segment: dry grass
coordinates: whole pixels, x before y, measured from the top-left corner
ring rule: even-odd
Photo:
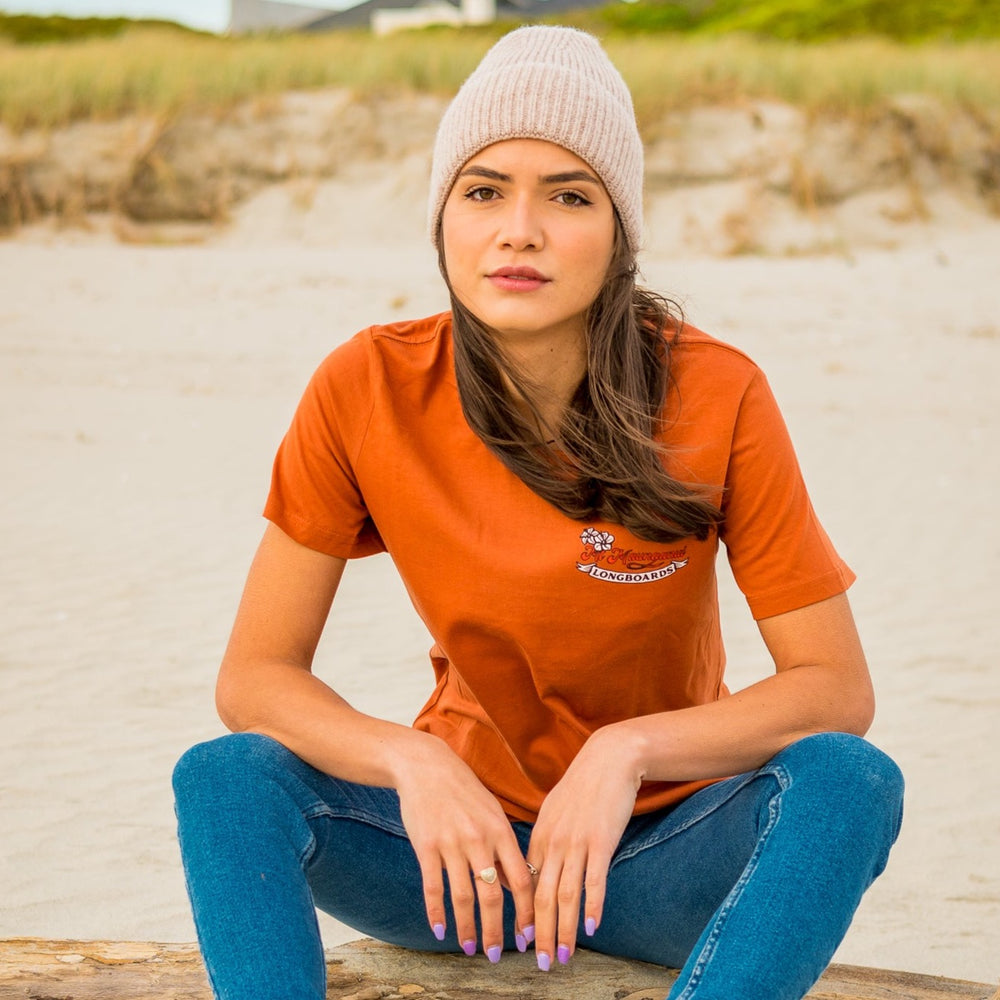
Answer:
[[[185,106],[224,109],[242,100],[266,96],[293,89],[346,86],[368,93],[386,89],[437,90],[447,92],[455,88],[490,44],[489,38],[450,38],[445,35],[423,36],[416,43],[402,36],[378,42],[366,34],[294,35],[238,39],[191,37],[149,30],[130,32],[116,39],[96,39],[75,43],[17,47],[0,44],[0,120],[15,130],[36,126],[55,126],[79,119],[116,117],[129,112],[164,114]]]
[[[223,110],[238,102],[292,90],[344,85],[364,94],[400,91],[453,92],[503,28],[483,30],[429,30],[377,39],[359,32],[232,39],[190,36],[154,30],[132,31],[118,38],[49,45],[16,47],[0,43],[0,121],[15,130],[56,126],[78,119],[109,118],[132,112],[166,114],[185,106]],[[632,88],[640,121],[651,122],[668,109],[712,102],[735,102],[756,98],[780,99],[809,109],[864,112],[897,93],[927,93],[993,117],[1000,114],[1000,41],[906,45],[879,40],[841,41],[808,46],[731,37],[713,39],[660,35],[607,38],[607,48]]]
[[[708,103],[737,103],[749,99],[771,99],[783,101],[809,110],[864,115],[897,94],[930,94],[950,105],[974,109],[991,116],[1000,113],[1000,42],[910,45],[875,39],[833,42],[809,46],[737,37],[692,40],[663,37],[612,41],[607,45],[631,86],[640,120],[655,121],[666,109]]]

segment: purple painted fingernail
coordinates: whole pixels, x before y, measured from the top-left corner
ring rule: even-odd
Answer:
[[[548,972],[550,970],[551,960],[549,955],[545,952],[537,952],[537,964],[539,969],[544,972]]]
[[[588,917],[585,922],[585,931],[588,936],[593,936],[596,930],[596,920],[592,917]]]
[[[525,926],[522,931],[525,940],[529,943],[533,942],[535,938],[535,929],[534,925]]]
[[[476,942],[473,940],[467,940],[462,943],[462,951],[468,956],[473,956],[476,952]]]
[[[435,923],[432,928],[435,938],[439,941],[443,941],[445,937],[445,926],[441,923]]]
[[[557,958],[560,964],[566,965],[570,958],[570,950],[568,946],[563,945],[559,945],[557,951]]]
[[[495,945],[489,947],[486,954],[490,962],[494,964],[499,963],[502,951],[500,946]]]
[[[526,952],[528,943],[524,935],[518,932],[515,936],[515,942],[518,951],[522,953]]]

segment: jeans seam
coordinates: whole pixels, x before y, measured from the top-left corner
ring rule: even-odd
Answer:
[[[363,823],[390,835],[405,838],[407,837],[405,829],[402,825],[375,811],[357,806],[343,805],[336,809],[332,808],[329,803],[316,797],[311,805],[301,807],[300,813],[309,831],[308,842],[298,854],[298,862],[304,868],[310,864],[317,850],[318,842],[311,821],[322,818],[333,820],[339,819]]]
[[[740,900],[743,891],[755,872],[762,853],[781,815],[781,796],[790,786],[791,782],[787,771],[783,765],[773,765],[754,773],[758,775],[764,773],[774,775],[780,787],[778,793],[771,798],[768,805],[769,821],[759,838],[753,854],[747,863],[739,879],[721,905],[705,943],[692,970],[687,985],[675,1000],[687,1000],[694,996],[708,966],[714,957],[718,942],[729,916]]]
[[[740,781],[733,781],[733,786],[726,796],[706,807],[675,828],[668,831],[658,833],[640,842],[635,844],[615,855],[609,867],[613,868],[620,862],[626,861],[636,856],[646,850],[656,846],[689,829],[720,808],[755,778],[769,771],[763,769],[740,776],[744,779]]]
[[[204,969],[214,998],[219,996],[212,969],[205,956],[205,950],[202,944],[202,936],[196,919],[196,935],[198,939],[199,949],[202,955],[202,965]],[[188,897],[193,903],[195,896],[187,868],[185,867],[183,871],[183,876],[185,887]],[[183,851],[183,844],[180,837],[180,833],[178,830],[178,843]]]
[[[368,810],[353,808],[346,808],[335,810],[325,803],[319,803],[302,813],[306,820],[323,817],[331,819],[345,819],[364,823],[391,835],[406,838],[406,832],[403,826],[388,819],[384,816]]]
[[[305,845],[299,853],[297,859],[300,866],[304,868],[310,863],[316,849],[317,841],[315,836],[310,829],[309,836]]]

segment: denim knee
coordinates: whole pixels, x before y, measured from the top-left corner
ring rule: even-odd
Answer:
[[[875,876],[884,868],[890,848],[897,838],[902,820],[904,780],[900,769],[890,757],[863,738],[848,733],[828,732],[803,738],[777,754],[772,763],[787,771],[792,784],[809,784],[815,788],[831,817],[838,817],[847,827],[868,830],[874,839],[878,857]]]
[[[815,771],[830,787],[845,785],[854,792],[897,807],[902,803],[904,781],[900,769],[890,757],[863,738],[852,734],[840,732],[824,732],[805,737],[792,744],[776,756],[774,760],[789,764],[793,772],[804,765],[807,772]]]
[[[247,788],[262,771],[271,770],[277,762],[275,756],[289,751],[269,737],[253,733],[230,734],[193,746],[182,755],[173,769],[172,782],[176,803],[180,806],[192,798],[196,799],[209,790],[223,792],[227,789]]]

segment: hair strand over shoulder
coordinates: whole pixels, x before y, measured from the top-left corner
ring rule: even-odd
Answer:
[[[539,392],[502,351],[495,335],[451,294],[456,375],[464,414],[475,433],[530,489],[574,520],[598,519],[622,525],[643,540],[669,542],[692,536],[703,539],[721,523],[722,515],[711,488],[678,481],[667,472],[668,450],[657,438],[671,380],[671,349],[683,324],[680,309],[668,300],[636,285],[637,266],[616,219],[616,243],[608,275],[587,316],[587,371],[568,404],[555,442],[541,440],[538,428],[544,424],[532,402]],[[438,261],[447,283],[447,271],[442,249]]]

